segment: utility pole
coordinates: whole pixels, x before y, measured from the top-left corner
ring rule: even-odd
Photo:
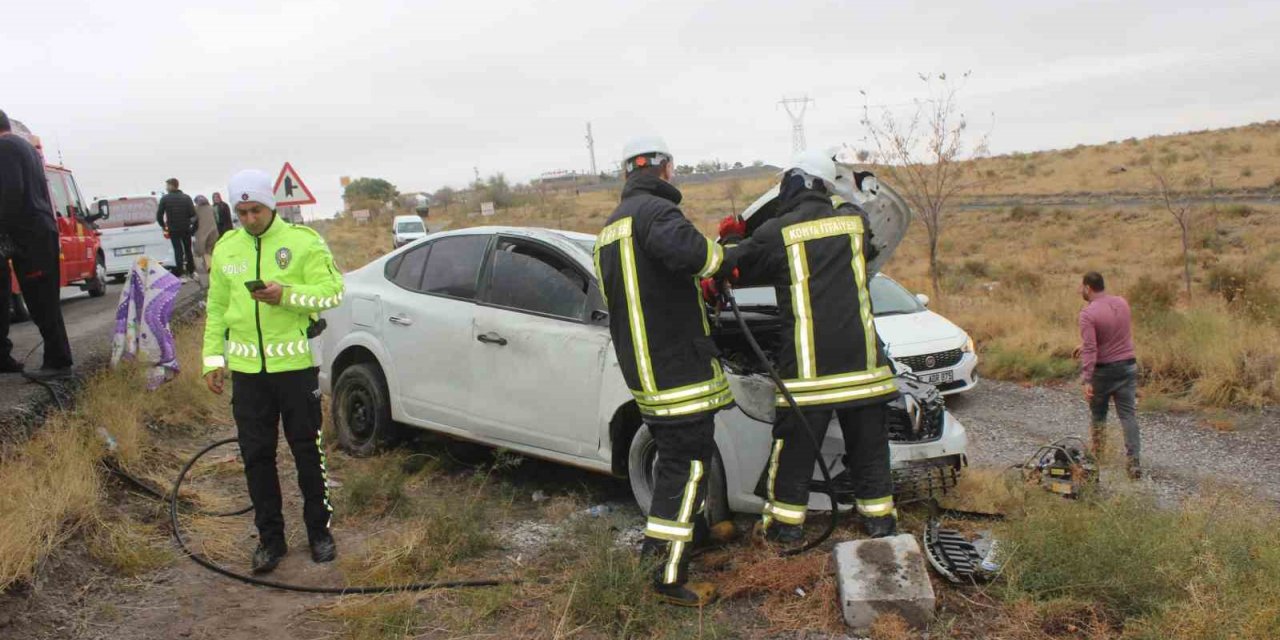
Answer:
[[[592,132],[591,123],[587,121],[586,128],[587,133],[586,136],[587,147],[589,152],[590,160],[591,173],[593,176],[598,174],[594,149],[594,140]]]
[[[792,134],[793,152],[797,153],[807,148],[804,130],[803,119],[808,106],[815,102],[807,96],[797,98],[785,98],[778,102],[787,112],[793,122]]]

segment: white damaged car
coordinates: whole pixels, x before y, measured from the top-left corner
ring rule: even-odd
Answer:
[[[324,313],[329,329],[316,341],[322,389],[332,398],[332,414],[342,446],[355,454],[368,454],[394,439],[401,424],[629,479],[640,507],[648,509],[656,449],[619,371],[608,328],[608,318],[592,268],[594,236],[533,228],[487,227],[436,233],[345,275],[346,292],[342,306]],[[716,414],[717,460],[710,466],[708,507],[714,520],[732,512],[759,512],[764,502],[754,491],[768,456],[774,390],[730,318],[722,318],[714,331],[739,406]],[[966,430],[945,408],[937,390],[904,374],[899,378],[904,394],[890,412],[891,458],[897,494],[930,492],[954,485],[965,462]],[[780,326],[776,307],[756,302],[743,307],[745,319],[766,347]],[[829,428],[822,450],[840,492],[846,494],[841,430]],[[826,495],[814,492],[811,508],[830,508]]]

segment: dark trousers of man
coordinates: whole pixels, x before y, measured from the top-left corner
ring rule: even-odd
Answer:
[[[707,528],[703,511],[709,469],[715,449],[714,436],[714,413],[708,413],[685,422],[648,424],[658,449],[654,483],[654,491],[646,528],[646,553],[662,557],[663,562],[659,569],[657,583],[677,585],[686,583],[691,547],[705,536]]]
[[[878,403],[845,409],[824,409],[804,410],[804,415],[815,437],[805,436],[803,424],[791,408],[780,408],[773,432],[774,440],[766,472],[766,507],[763,515],[766,528],[775,521],[785,524],[800,525],[804,522],[810,492],[809,488],[818,452],[813,443],[822,443],[833,414],[838,419],[846,448],[846,464],[851,475],[859,513],[870,518],[893,514],[893,490],[885,403]]]
[[[310,541],[318,541],[327,536],[332,512],[328,497],[325,458],[321,441],[321,403],[316,368],[275,373],[244,374],[236,372],[232,374],[233,412],[251,500],[255,510],[255,521],[261,545],[279,548],[285,543],[281,492],[277,470],[276,456],[279,427],[281,423],[296,465],[299,488],[304,500],[304,520]]]
[[[1100,364],[1095,367],[1092,382],[1094,394],[1090,406],[1092,417],[1092,423],[1090,432],[1096,456],[1101,456],[1105,447],[1105,438],[1104,431],[1109,405],[1113,399],[1122,426],[1127,459],[1134,463],[1138,462],[1141,453],[1139,427],[1136,418],[1136,399],[1138,380],[1138,368],[1136,362],[1130,361]]]
[[[20,250],[11,258],[26,306],[43,339],[43,366],[47,368],[67,368],[72,366],[72,356],[60,304],[60,273],[58,239],[56,233],[38,232],[30,236],[25,234],[12,236],[13,244]],[[0,259],[0,360],[12,356],[12,343],[9,338],[11,299],[11,273],[9,261]]]
[[[190,230],[178,230],[170,229],[170,238],[174,254],[174,265],[179,275],[194,275],[196,271],[194,257],[192,249],[192,234]]]

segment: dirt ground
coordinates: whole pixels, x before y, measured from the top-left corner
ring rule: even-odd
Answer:
[[[90,640],[96,638],[258,640],[293,638],[615,637],[629,634],[589,624],[566,627],[560,608],[577,597],[566,584],[502,588],[488,595],[435,592],[413,597],[346,598],[260,589],[213,574],[173,551],[164,506],[115,482],[109,490],[112,517],[146,526],[145,544],[168,555],[160,568],[126,578],[104,564],[88,530],[76,536],[41,567],[36,581],[0,596],[0,638]],[[539,461],[496,455],[483,448],[425,436],[400,453],[400,463],[421,455],[434,465],[408,484],[405,493],[424,505],[468,489],[481,475],[490,507],[478,528],[492,533],[494,545],[464,562],[457,562],[435,574],[434,578],[547,575],[555,565],[556,541],[575,543],[568,531],[593,517],[582,512],[590,505],[607,505],[610,534],[619,545],[636,544],[642,521],[625,482]],[[813,554],[801,565],[778,565],[770,552],[741,543],[701,558],[699,570],[729,586],[732,597],[702,614],[672,610],[669,637],[842,637],[825,554]],[[1253,486],[1272,499],[1280,478],[1266,446],[1280,428],[1273,412],[1235,416],[1236,431],[1220,433],[1192,415],[1143,413],[1141,418],[1152,485],[1171,496],[1185,495],[1204,481]],[[992,468],[1020,462],[1034,445],[1061,435],[1084,432],[1084,408],[1067,390],[985,381],[974,391],[948,403],[969,429],[971,461]],[[356,579],[350,564],[343,564],[393,530],[410,526],[396,516],[347,518],[344,485],[372,472],[368,461],[330,454],[341,559],[336,564],[314,565],[308,556],[287,452],[280,451],[291,552],[271,579],[306,585],[341,586]],[[229,568],[244,570],[255,542],[251,518],[183,520],[194,546]],[[244,501],[234,446],[212,453],[191,488],[203,496],[216,495],[220,509]],[[952,620],[947,637],[979,637],[986,604],[982,592],[947,588],[934,579],[944,614]],[[233,433],[225,426],[168,436],[162,443],[183,458],[204,444]],[[356,624],[343,612],[363,607],[375,622]],[[416,617],[404,622],[393,615],[404,602]],[[921,519],[909,511],[903,524],[918,531]],[[780,633],[779,625],[794,630],[797,618],[812,631]],[[856,532],[843,527],[836,539],[856,537]],[[391,607],[392,614],[378,614],[380,605]],[[749,527],[751,518],[742,517],[739,528]]]

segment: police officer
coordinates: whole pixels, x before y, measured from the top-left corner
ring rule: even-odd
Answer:
[[[822,443],[833,413],[840,423],[847,450],[846,462],[853,477],[857,509],[869,534],[877,538],[896,532],[885,405],[899,393],[873,322],[867,263],[872,253],[865,213],[849,202],[834,210],[832,197],[843,179],[829,153],[811,151],[798,154],[784,174],[780,186],[778,216],[764,223],[748,238],[727,248],[720,275],[737,271],[738,285],[774,285],[783,323],[776,360],[785,383],[813,431],[813,439],[803,434],[801,421],[779,391],[776,400],[778,411],[765,480],[766,502],[760,527],[769,539],[791,544],[802,539],[812,473],[817,455],[813,442]],[[745,224],[721,223],[721,236],[732,245],[734,235],[745,235]]]
[[[260,542],[251,560],[254,573],[273,571],[287,551],[276,461],[278,422],[282,425],[296,465],[312,559],[317,563],[334,560],[337,550],[329,528],[332,510],[328,497],[325,458],[321,437],[321,397],[308,339],[314,315],[340,303],[344,285],[323,238],[309,227],[291,224],[276,216],[271,177],[261,171],[244,170],[231,178],[229,194],[242,227],[223,236],[215,246],[212,259],[203,352],[203,369],[208,388],[219,395],[224,389],[224,367],[232,371],[233,413]]]
[[[666,143],[659,137],[640,137],[627,143],[623,155],[626,179],[620,203],[599,235],[595,249],[596,270],[610,311],[610,329],[621,371],[655,440],[658,453],[654,490],[645,532],[644,555],[663,560],[655,578],[655,589],[665,601],[686,606],[701,606],[716,597],[714,584],[687,581],[690,546],[706,538],[706,524],[702,512],[706,489],[706,475],[714,450],[714,413],[732,404],[732,396],[719,362],[698,288],[699,279],[715,273],[723,258],[723,248],[700,233],[684,216],[678,206],[683,196],[671,183],[675,164]]]

